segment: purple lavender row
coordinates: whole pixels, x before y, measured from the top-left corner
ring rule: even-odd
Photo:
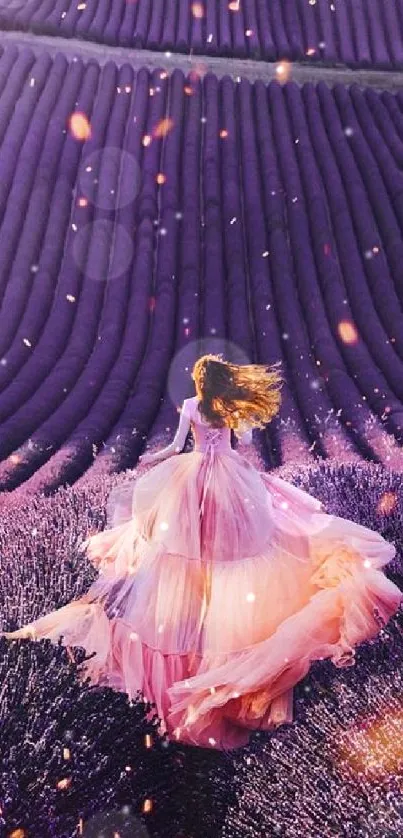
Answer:
[[[153,226],[150,217],[156,214],[155,168],[158,163],[157,143],[150,151],[151,160],[148,179],[146,160],[143,166],[143,186],[137,205],[130,199],[116,214],[113,209],[96,208],[98,217],[109,223],[98,231],[94,221],[88,235],[87,257],[80,260],[87,293],[78,299],[76,323],[73,333],[73,348],[67,347],[58,363],[42,384],[43,394],[39,391],[18,413],[10,418],[6,424],[14,434],[21,432],[19,428],[32,424],[34,415],[40,419],[51,414],[53,381],[60,384],[61,377],[75,383],[61,405],[44,424],[34,425],[35,431],[25,449],[29,455],[17,462],[14,480],[24,478],[50,456],[49,451],[55,451],[71,432],[81,440],[80,458],[82,471],[84,458],[92,454],[92,443],[101,439],[122,410],[133,381],[133,373],[141,360],[146,338],[142,325],[148,316],[149,291],[145,266],[152,270],[153,250]],[[107,134],[102,141],[103,159],[95,158],[91,150],[84,157],[82,171],[93,170],[94,161],[99,167],[99,186],[94,200],[100,203],[100,191],[105,202],[112,185],[116,186],[117,175],[124,183],[128,179],[128,198],[132,198],[130,191],[136,184],[129,181],[133,176],[133,162],[139,159],[148,107],[150,79],[146,73],[137,76],[136,96],[128,110],[132,78],[130,69],[127,65],[117,88]],[[148,116],[151,125],[157,124],[162,113],[164,95],[156,97]],[[132,273],[134,252],[136,256],[134,264],[146,290],[146,298],[132,283]],[[107,151],[122,148],[124,135],[127,139],[126,157],[120,155],[117,168]],[[97,295],[101,306],[105,284],[105,297],[99,326],[93,316]],[[120,351],[123,360],[117,386],[112,365]],[[90,415],[84,424],[80,420],[88,411],[100,393],[93,420]],[[79,374],[84,355],[80,350],[80,335],[84,353],[90,351],[83,376]],[[135,228],[135,209],[138,216],[138,235],[133,246],[130,235]],[[113,104],[100,92],[99,106],[106,109]],[[75,470],[71,456],[67,456],[68,471]],[[75,225],[75,232],[85,232],[90,223],[79,228]],[[128,295],[131,290],[134,294],[128,311]],[[121,342],[123,328],[127,331],[127,341]],[[75,259],[74,246],[69,255]],[[43,443],[52,439],[50,448]],[[92,433],[85,433],[88,425]],[[115,200],[121,200],[121,192]],[[91,339],[91,317],[93,321]],[[140,328],[136,330],[136,320]]]
[[[12,75],[25,105],[19,112],[25,128],[24,158],[37,161],[30,194],[21,193],[30,223],[25,224],[13,254],[24,278],[24,260],[38,247],[38,273],[13,295],[13,283],[18,274],[12,262],[0,319],[6,332],[12,299],[23,317],[0,364],[0,416],[2,421],[0,483],[3,489],[49,490],[78,478],[88,468],[102,473],[124,469],[136,462],[147,437],[155,447],[171,434],[177,422],[176,406],[191,392],[172,393],[168,375],[179,358],[187,356],[187,377],[201,340],[232,342],[247,357],[266,364],[282,359],[287,378],[280,416],[256,442],[270,465],[318,457],[370,457],[400,469],[401,408],[400,279],[399,129],[402,116],[398,97],[306,87],[237,83],[209,75],[204,79],[157,71],[151,76],[144,70],[134,78],[130,66],[97,68],[59,59],[52,64],[38,98],[39,120],[17,72]],[[0,148],[0,167],[11,190],[24,187],[8,131]],[[65,126],[70,106],[88,115],[90,134],[78,140]],[[44,223],[35,186],[53,199],[63,198],[59,213],[54,203]],[[17,66],[22,61],[26,81],[37,78],[25,52],[13,54]],[[61,77],[64,81],[53,121],[45,122]],[[3,220],[11,236],[14,201],[6,200]],[[19,130],[17,117],[10,132]]]
[[[343,186],[324,133],[321,128],[317,89],[306,85],[302,99],[297,87],[287,86],[286,99],[292,130],[289,140],[290,165],[285,172],[289,179],[293,168],[292,142],[296,151],[295,159],[300,168],[302,179],[297,181],[300,192],[294,190],[297,205],[302,198],[307,206],[302,221],[296,226],[295,235],[302,237],[295,249],[296,257],[300,262],[301,292],[304,287],[304,312],[314,343],[321,375],[325,380],[335,408],[342,422],[364,454],[367,446],[367,425],[371,417],[366,405],[367,400],[379,417],[383,415],[385,404],[382,387],[386,387],[386,393],[393,398],[384,379],[376,378],[372,388],[367,374],[377,375],[366,344],[353,331],[351,342],[340,334],[340,324],[357,323],[356,312],[350,309],[349,296],[354,298],[361,290],[361,298],[365,299],[366,285],[359,282],[358,264],[351,276],[349,272],[348,252],[354,253],[357,243],[349,217],[349,209],[343,194]],[[340,270],[344,252],[346,253],[344,282]],[[383,331],[378,323],[379,343],[382,343]],[[308,246],[310,240],[313,245],[310,257]],[[394,368],[394,357],[390,367],[392,375]],[[373,303],[370,299],[366,306],[373,308]],[[343,145],[349,142],[343,135]],[[306,235],[301,235],[304,224]],[[366,261],[362,252],[362,261]]]
[[[183,0],[179,3],[172,3],[168,0],[139,0],[135,3],[124,0],[95,0],[66,4],[65,0],[30,0],[23,4],[8,0],[0,0],[0,24],[2,28],[29,30],[39,33],[82,38],[108,44],[156,50],[200,53],[275,61],[284,59],[320,62],[330,65],[343,63],[353,67],[399,68],[403,66],[403,0],[345,0],[341,2],[325,0],[235,0],[225,0],[217,4],[216,0]]]
[[[113,209],[97,209],[95,215],[98,221],[97,228],[92,217],[92,207],[89,201],[82,213],[89,216],[88,220],[80,218],[80,248],[67,248],[66,257],[71,260],[73,270],[86,274],[80,290],[78,312],[69,335],[64,342],[62,354],[56,364],[52,350],[52,339],[60,324],[55,306],[53,322],[51,315],[47,321],[47,332],[42,333],[39,343],[39,356],[46,353],[48,376],[42,388],[37,389],[33,398],[22,406],[5,424],[7,439],[3,441],[7,449],[11,439],[26,439],[30,432],[40,427],[41,423],[65,398],[87,360],[96,340],[98,323],[103,303],[105,282],[93,280],[98,276],[102,277],[107,273],[112,247],[112,225],[109,221]],[[105,68],[103,85],[100,90],[99,111],[94,113],[93,128],[94,144],[103,145],[111,140],[110,134],[105,134],[111,98],[116,90],[117,68],[110,65]],[[56,443],[57,435],[66,433],[60,426],[48,435],[45,428],[43,437],[49,444],[38,447],[36,454],[30,452],[33,459],[44,456],[42,447],[48,449]],[[64,295],[64,307],[74,306],[77,298],[75,294]],[[130,68],[126,67],[121,71],[122,83],[127,82],[132,75]],[[115,182],[109,179],[107,171],[100,178],[104,189]],[[120,131],[125,122],[125,118],[115,121]],[[119,109],[121,100],[117,96],[114,101],[115,108]],[[70,230],[76,234],[78,225],[73,221]],[[41,370],[35,365],[35,373],[37,381]],[[24,466],[21,461],[17,466],[24,471]],[[31,440],[32,448],[35,452],[35,440]],[[91,150],[91,141],[87,151]],[[76,414],[73,427],[77,420]],[[113,312],[111,318],[113,324]]]
[[[0,385],[3,391],[8,383],[13,382],[7,390],[7,397],[2,399],[0,414],[2,421],[13,412],[32,394],[51,368],[63,350],[74,320],[75,307],[71,302],[79,298],[82,277],[74,258],[67,259],[75,233],[73,227],[82,215],[83,209],[77,209],[75,219],[73,208],[73,196],[82,148],[82,143],[77,140],[59,124],[60,137],[65,134],[65,142],[56,173],[54,191],[48,217],[49,221],[41,246],[40,258],[32,284],[32,298],[35,305],[37,291],[42,294],[43,278],[50,276],[53,288],[53,304],[35,352],[35,362],[27,354],[27,347],[22,342],[22,333],[26,321],[21,322],[21,334],[17,332],[15,339],[0,367]],[[91,62],[85,69],[81,62],[76,62],[77,74],[82,76],[82,86],[76,105],[78,110],[87,113],[90,117],[100,74],[98,68]],[[7,174],[9,164],[4,154],[5,142],[0,151],[0,165]],[[19,240],[21,247],[25,247],[25,237],[29,231],[24,227]],[[12,218],[15,209],[9,200],[7,208]],[[10,125],[10,147],[13,139],[14,126]],[[16,372],[25,364],[22,375],[16,379]],[[18,64],[26,55],[22,51]],[[27,77],[26,84],[30,88],[30,81]],[[66,299],[68,293],[72,301]],[[29,332],[24,334],[29,340]],[[41,212],[46,212],[45,206]]]

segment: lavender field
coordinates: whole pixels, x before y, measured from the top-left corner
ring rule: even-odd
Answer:
[[[143,472],[136,464],[146,444],[153,451],[172,440],[182,399],[193,394],[189,371],[200,352],[224,351],[233,361],[282,362],[286,377],[280,414],[244,453],[260,470],[272,470],[322,500],[327,510],[378,530],[398,548],[387,574],[403,589],[403,272],[403,94],[320,82],[300,87],[292,81],[290,61],[298,59],[357,67],[400,68],[403,54],[403,2],[352,2],[251,0],[233,4],[157,1],[69,3],[65,0],[0,0],[0,27],[140,48],[280,60],[278,81],[267,84],[205,73],[202,62],[188,75],[161,67],[153,72],[109,60],[105,63],[13,45],[0,46],[0,630],[11,630],[85,593],[97,574],[79,549],[83,539],[105,527],[108,495],[114,486]],[[162,735],[152,708],[113,691],[82,685],[78,678],[82,652],[42,643],[0,641],[0,836],[6,838],[205,838],[297,838],[393,838],[403,832],[403,734],[402,617],[398,614],[375,640],[360,647],[354,667],[341,671],[320,662],[296,689],[295,722],[271,735],[256,735],[249,747],[229,755],[170,743]]]
[[[403,0],[333,0],[230,0],[220,3],[215,0],[179,0],[87,0],[70,3],[65,0],[0,0],[0,22],[3,28],[92,40],[101,43],[152,50],[227,56],[273,61],[284,59],[326,63],[332,65],[343,63],[353,67],[375,67],[381,69],[401,69],[403,65]]]

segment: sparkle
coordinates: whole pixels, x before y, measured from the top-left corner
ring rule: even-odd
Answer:
[[[57,789],[60,790],[65,790],[69,788],[71,784],[72,780],[69,776],[68,778],[64,778],[58,781],[56,785]]]
[[[171,117],[166,117],[158,122],[153,132],[153,136],[156,138],[166,137],[174,127],[174,121]],[[143,141],[143,145],[150,144],[144,142],[145,138],[144,136]],[[150,143],[151,141],[151,137],[149,137]]]
[[[284,60],[276,65],[276,74],[279,80],[282,84],[287,82],[291,75],[292,66],[290,62]]]
[[[382,495],[378,502],[377,509],[378,514],[384,515],[388,515],[392,513],[395,509],[397,505],[397,496],[395,492],[391,491],[385,491]]]
[[[341,321],[338,325],[338,332],[339,336],[343,343],[350,345],[355,345],[358,341],[358,333],[356,328],[354,324],[350,321],[344,320],[346,321]]]
[[[203,18],[205,13],[203,4],[199,2],[193,2],[191,7],[192,13],[193,16],[197,19],[201,19]]]
[[[89,121],[87,117],[84,113],[80,112],[75,112],[70,116],[69,125],[69,129],[73,137],[78,140],[83,142],[87,140],[91,137],[91,127]]]

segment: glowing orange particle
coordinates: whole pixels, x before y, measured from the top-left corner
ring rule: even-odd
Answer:
[[[151,143],[152,139],[151,136],[147,135],[145,135],[142,140],[142,143],[144,147],[148,147]]]
[[[184,88],[184,92],[188,95],[192,95],[192,87],[190,85],[186,85]]]
[[[20,461],[20,456],[16,454],[11,454],[13,455],[10,455],[9,459],[12,464],[18,464]]]
[[[276,74],[280,83],[286,83],[291,75],[292,64],[285,60],[276,65]]]
[[[378,513],[387,515],[391,513],[395,509],[397,502],[397,497],[395,493],[391,491],[386,491],[388,492],[383,493],[378,503],[377,508]]]
[[[56,785],[57,789],[60,790],[66,790],[70,786],[72,781],[71,778],[63,778],[63,779],[59,781]]]
[[[341,321],[338,326],[338,332],[341,339],[345,343],[351,345],[357,343],[358,339],[358,333],[356,328],[352,322],[348,321]]]
[[[174,122],[172,118],[167,117],[158,122],[153,132],[154,137],[159,138],[165,137],[172,129],[174,125]]]
[[[9,834],[8,838],[27,838],[27,832],[22,828],[18,828],[9,833]]]
[[[163,185],[166,181],[166,177],[165,174],[161,173],[159,173],[156,178],[156,180],[159,185]]]
[[[146,734],[145,739],[145,747],[148,749],[152,747],[152,739],[150,734]]]
[[[240,7],[240,0],[231,0],[228,7],[230,11],[239,11]]]
[[[91,127],[89,121],[87,117],[84,113],[76,112],[71,115],[70,119],[69,124],[70,131],[74,138],[81,141],[85,141],[89,139],[91,135]]]
[[[78,205],[81,207],[85,207],[88,205],[88,201],[86,198],[82,197],[78,199]]]
[[[202,3],[198,2],[194,2],[191,7],[193,16],[197,19],[202,19],[204,16],[204,7]]]
[[[341,743],[340,751],[341,758],[357,773],[369,775],[373,779],[383,779],[398,773],[403,760],[403,715],[402,711],[390,708],[384,715],[375,721],[364,722],[351,731],[347,741]]]
[[[207,65],[202,62],[198,62],[192,69],[189,74],[189,78],[195,85],[202,78],[205,76],[208,71]]]
[[[153,805],[151,799],[146,799],[143,804],[142,811],[145,815],[145,813],[150,813],[152,810]]]
[[[223,139],[228,137],[228,131],[224,129],[220,131],[220,137]]]

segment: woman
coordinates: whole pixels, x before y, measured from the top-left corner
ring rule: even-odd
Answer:
[[[330,658],[336,666],[352,665],[355,645],[375,636],[398,608],[403,594],[380,570],[395,554],[395,547],[372,530],[324,512],[320,502],[280,478],[259,472],[231,446],[231,428],[244,441],[251,441],[251,427],[264,427],[280,409],[282,379],[277,366],[233,365],[214,355],[205,355],[196,362],[192,375],[198,394],[183,404],[177,433],[171,445],[154,455],[146,454],[141,463],[160,463],[143,475],[112,492],[108,506],[109,528],[83,543],[100,574],[85,596],[7,636],[12,639],[25,637],[63,639],[63,644],[81,646],[94,655],[85,665],[84,672],[94,683],[109,685],[134,697],[138,689],[154,703],[169,735],[184,742],[212,748],[233,748],[247,743],[252,730],[266,730],[292,720],[293,687],[307,673],[313,660]],[[191,426],[195,444],[193,451],[180,456]]]

